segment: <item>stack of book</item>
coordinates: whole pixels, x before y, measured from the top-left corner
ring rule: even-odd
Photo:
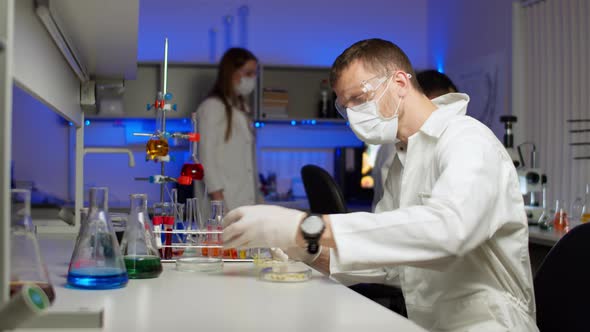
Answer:
[[[261,116],[262,119],[288,119],[288,92],[285,90],[265,88],[262,95]]]

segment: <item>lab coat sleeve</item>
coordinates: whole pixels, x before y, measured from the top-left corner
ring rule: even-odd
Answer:
[[[501,176],[508,176],[506,172],[515,171],[507,169],[506,158],[492,140],[481,133],[476,132],[472,135],[459,135],[439,141],[435,152],[433,165],[437,165],[440,171],[438,180],[434,184],[430,197],[423,199],[422,204],[376,214],[366,213],[356,213],[331,215],[331,224],[337,248],[332,258],[340,270],[353,271],[386,266],[407,265],[427,268],[444,269],[449,260],[465,254],[493,236],[499,226],[497,221],[491,220],[490,213],[499,194],[510,194],[499,192]]]
[[[201,137],[199,149],[199,157],[205,172],[204,181],[206,185],[208,193],[219,191],[224,189],[223,185],[222,162],[221,155],[223,148],[226,126],[226,117],[223,103],[219,99],[209,98],[203,102],[197,111],[197,115]]]

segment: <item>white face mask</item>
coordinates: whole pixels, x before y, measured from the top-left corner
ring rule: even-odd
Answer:
[[[398,113],[402,100],[401,98],[392,117],[388,118],[383,117],[379,111],[379,107],[378,102],[385,93],[389,85],[389,81],[384,91],[378,98],[360,105],[346,109],[350,126],[353,131],[360,140],[370,144],[379,144],[392,143],[397,140],[398,120]]]
[[[256,86],[256,77],[242,77],[238,85],[235,86],[235,89],[236,93],[242,96],[246,96],[253,92]]]

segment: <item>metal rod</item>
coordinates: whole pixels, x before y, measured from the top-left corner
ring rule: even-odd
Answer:
[[[10,260],[10,252],[11,248],[10,239],[10,213],[11,205],[10,195],[11,163],[12,143],[13,83],[13,64],[14,40],[13,36],[14,22],[14,0],[0,1],[0,36],[5,42],[6,48],[0,52],[0,126],[2,134],[0,138],[0,307],[9,300]]]
[[[571,146],[585,146],[590,145],[590,142],[573,142],[575,143],[570,143]]]
[[[151,133],[133,133],[133,136],[151,137],[155,135]]]
[[[575,130],[571,130],[568,132],[573,133],[577,133],[590,132],[590,129],[577,129]]]
[[[164,96],[166,95],[167,91],[167,73],[168,53],[168,38],[165,38],[165,43],[164,62],[164,71],[163,92]]]
[[[580,157],[574,157],[574,160],[590,160],[590,156],[582,156]]]
[[[164,62],[163,92],[164,100],[166,100],[167,86],[167,75],[168,53],[168,38],[165,38]],[[163,108],[161,111],[162,113],[161,130],[162,134],[166,134],[166,112]],[[165,190],[165,183],[160,183],[160,200],[162,204],[165,200],[164,194]],[[165,162],[161,160],[161,175],[164,176],[165,174]]]
[[[571,123],[582,122],[590,122],[590,119],[568,119],[567,122]]]

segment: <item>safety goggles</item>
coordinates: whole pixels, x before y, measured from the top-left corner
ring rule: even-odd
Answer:
[[[367,80],[362,80],[358,87],[349,88],[350,92],[346,94],[349,98],[344,99],[337,97],[335,101],[335,106],[338,112],[345,118],[347,118],[347,109],[354,111],[361,109],[361,106],[375,99],[377,95],[377,92],[381,86],[391,78],[395,73],[393,74],[388,74],[381,76],[376,76]],[[405,73],[409,80],[413,75]]]

